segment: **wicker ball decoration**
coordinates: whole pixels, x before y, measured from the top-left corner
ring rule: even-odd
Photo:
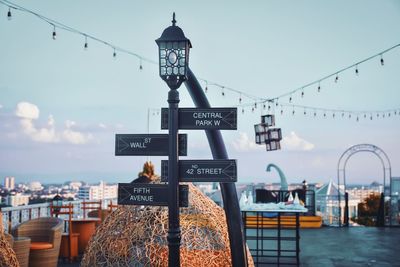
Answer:
[[[14,251],[8,241],[7,241],[3,231],[3,222],[2,215],[0,212],[0,267],[19,267],[19,263],[16,257],[16,255]]]
[[[92,236],[81,262],[81,267],[104,266],[168,266],[168,244],[166,239],[168,230],[168,209],[164,207],[144,206],[121,206],[107,217]],[[218,266],[231,266],[231,259],[228,233],[223,209],[216,204],[193,185],[189,183],[189,208],[180,208],[181,237],[182,236],[180,253],[181,261],[181,266],[205,266],[209,267]],[[248,251],[249,266],[254,266],[252,259]]]

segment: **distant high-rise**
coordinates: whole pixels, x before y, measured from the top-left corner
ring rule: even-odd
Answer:
[[[13,190],[15,187],[15,178],[13,177],[5,177],[4,180],[4,188],[9,190]]]

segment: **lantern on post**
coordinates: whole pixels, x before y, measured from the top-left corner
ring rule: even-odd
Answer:
[[[189,57],[189,50],[192,46],[190,40],[186,38],[183,31],[180,27],[176,26],[175,13],[173,13],[172,25],[164,30],[160,38],[157,39],[156,42],[159,48],[159,74],[162,79],[166,82],[171,89],[178,89],[184,80],[185,81],[187,78],[188,65]]]
[[[52,200],[53,212],[56,216],[57,217],[58,217],[58,213],[59,213],[63,204],[63,198],[57,193],[53,199]]]

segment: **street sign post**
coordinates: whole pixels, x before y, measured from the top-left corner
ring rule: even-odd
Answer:
[[[237,167],[236,160],[180,160],[178,164],[178,177],[180,182],[220,182],[224,183],[237,182]],[[168,160],[161,160],[161,181],[168,181]]]
[[[169,156],[169,134],[116,134],[115,149],[115,156],[137,156],[141,155],[148,156]],[[178,141],[179,156],[187,156],[187,134],[179,134]]]
[[[118,205],[137,205],[160,206],[168,206],[168,185],[160,184],[152,184],[130,183],[118,183]],[[189,190],[188,185],[179,185],[179,207],[188,207],[188,194]]]
[[[196,130],[210,130],[214,129],[223,130],[237,130],[237,108],[209,108],[205,109],[191,108],[179,108],[178,112],[179,118],[178,125],[179,129]],[[161,129],[168,129],[168,108],[161,108]]]

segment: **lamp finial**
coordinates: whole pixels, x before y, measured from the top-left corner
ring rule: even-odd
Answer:
[[[175,26],[176,22],[175,17],[175,12],[173,12],[173,15],[172,26]]]

